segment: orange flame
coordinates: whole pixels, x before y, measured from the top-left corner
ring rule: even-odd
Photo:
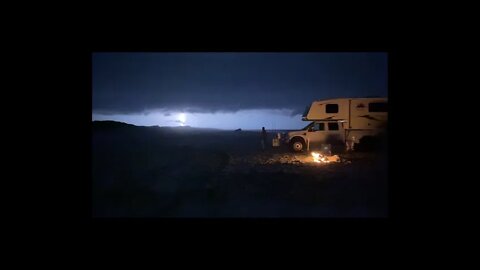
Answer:
[[[316,152],[312,152],[311,154],[313,158],[313,161],[317,163],[328,163],[330,162],[327,157],[321,154]]]

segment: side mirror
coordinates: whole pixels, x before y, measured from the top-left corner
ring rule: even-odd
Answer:
[[[313,132],[313,128],[311,126],[309,129],[308,127],[308,132]]]

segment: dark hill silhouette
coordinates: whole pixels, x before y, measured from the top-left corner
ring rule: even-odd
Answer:
[[[137,127],[134,125],[122,122],[107,120],[105,121],[93,121],[92,123],[92,127],[96,129],[115,129],[133,127]]]
[[[110,120],[106,120],[102,121],[94,120],[96,121],[92,121],[92,126],[94,130],[102,131],[117,130],[115,131],[122,130],[150,130],[171,131],[175,132],[176,131],[191,131],[195,132],[210,131],[221,131],[223,130],[212,128],[201,128],[188,126],[160,126],[156,125],[152,126],[138,126],[122,122]]]

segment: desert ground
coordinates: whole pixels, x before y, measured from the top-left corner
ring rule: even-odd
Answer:
[[[388,164],[386,146],[377,151],[346,153],[342,147],[333,148],[333,154],[340,156],[340,161],[326,164],[315,163],[309,152],[293,153],[284,145],[275,149],[270,145],[263,151],[260,142],[260,131],[230,131],[181,127],[141,127],[110,121],[93,121],[92,127],[92,217],[293,217],[338,217],[342,218],[361,217],[388,217],[388,211]],[[275,134],[270,133],[269,142]]]

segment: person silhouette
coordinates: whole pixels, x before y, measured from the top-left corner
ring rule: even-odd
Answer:
[[[265,147],[267,143],[267,133],[264,126],[263,128],[262,126],[261,139],[262,149],[265,150]]]

